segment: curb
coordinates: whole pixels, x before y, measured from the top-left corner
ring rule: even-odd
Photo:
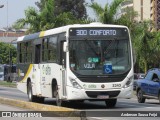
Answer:
[[[0,97],[0,102],[1,104],[5,104],[13,106],[22,108],[29,109],[37,111],[50,111],[55,112],[52,114],[55,114],[59,116],[60,117],[68,117],[75,120],[80,120],[85,119],[85,117],[84,119],[85,115],[82,115],[81,111],[79,110],[69,108],[54,106],[50,105],[46,105],[37,103],[24,101],[7,98],[4,98]]]

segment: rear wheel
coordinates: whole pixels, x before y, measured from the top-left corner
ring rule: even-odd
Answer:
[[[27,88],[27,90],[28,98],[30,102],[35,102],[36,101],[36,97],[33,95],[32,91],[32,87],[31,82],[29,82]]]
[[[27,95],[28,93],[28,98],[30,102],[35,102],[44,103],[44,97],[38,97],[33,95],[31,82],[29,82],[28,84]]]
[[[109,99],[105,101],[106,105],[107,108],[111,108],[115,107],[116,103],[117,103],[117,99]]]
[[[159,104],[160,102],[160,92],[158,98],[159,100]]]
[[[137,94],[137,98],[139,103],[144,103],[145,101],[145,97],[144,99],[142,90],[139,90]]]

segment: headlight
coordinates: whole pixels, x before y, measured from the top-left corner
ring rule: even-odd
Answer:
[[[126,88],[132,85],[133,85],[133,76],[132,76],[129,78],[128,79],[126,83],[123,87],[124,88]]]
[[[71,79],[70,78],[71,83],[74,88],[82,89],[82,87],[75,81],[77,80]]]

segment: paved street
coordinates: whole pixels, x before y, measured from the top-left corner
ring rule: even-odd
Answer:
[[[86,101],[83,103],[76,102],[78,103],[76,103],[66,102],[65,107],[78,109],[86,111],[86,115],[88,116],[88,119],[106,119],[113,120],[118,118],[117,117],[113,118],[115,117],[106,118],[107,114],[109,114],[109,111],[113,111],[113,117],[116,113],[117,115],[116,111],[121,111],[121,113],[127,113],[127,111],[132,111],[130,112],[139,111],[160,111],[160,105],[158,100],[146,100],[146,103],[141,104],[137,102],[136,98],[131,98],[133,99],[119,99],[115,108],[110,109],[106,109],[105,104],[104,102],[92,101]],[[3,97],[15,99],[26,101],[28,101],[27,95],[21,92],[15,88],[0,87],[0,97]],[[45,103],[44,104],[54,105],[56,104],[54,99],[45,99]],[[129,117],[119,117],[118,119],[124,119]],[[154,118],[152,117],[148,118],[147,119],[152,119]],[[144,117],[140,119],[146,119],[145,117]],[[130,120],[135,119],[138,117],[135,118],[135,117]],[[101,112],[96,112],[96,111],[100,111]],[[158,119],[159,118],[155,118],[153,119]],[[10,111],[10,108],[9,109]],[[93,111],[95,112],[92,112]],[[98,114],[100,115],[97,115]]]

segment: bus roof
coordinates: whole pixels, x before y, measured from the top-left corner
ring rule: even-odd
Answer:
[[[76,24],[64,26],[48,30],[35,33],[24,36],[18,37],[17,42],[30,40],[43,37],[46,36],[52,35],[55,34],[67,32],[69,29],[69,28],[73,28],[76,27],[74,28],[83,27],[112,27],[123,28],[127,28],[126,26],[120,25],[105,24],[104,24],[97,22],[93,22],[95,23],[85,24]]]

